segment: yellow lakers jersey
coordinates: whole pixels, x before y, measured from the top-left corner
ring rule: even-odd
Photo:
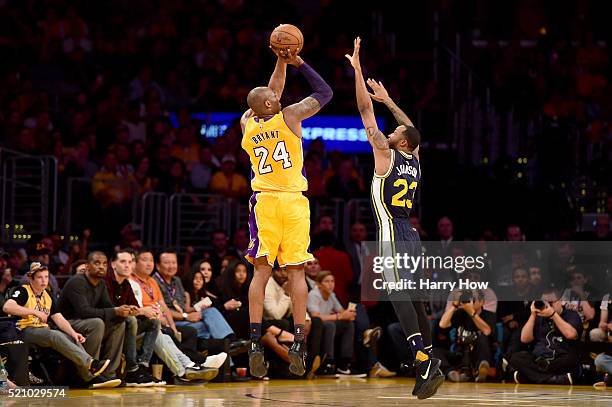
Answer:
[[[49,315],[51,311],[52,303],[52,299],[46,290],[43,290],[42,296],[37,299],[36,296],[29,285],[24,285],[19,289],[25,289],[27,293],[28,297],[26,304],[22,306],[29,309],[35,309],[43,312]],[[42,322],[39,318],[32,315],[27,315],[17,322],[17,326],[21,329],[29,327],[48,327],[47,323]]]
[[[303,159],[302,140],[289,129],[283,118],[284,113],[280,112],[267,120],[252,117],[248,119],[243,136],[241,146],[249,155],[252,168],[251,188],[256,191],[302,192],[308,190],[307,181],[303,167]]]

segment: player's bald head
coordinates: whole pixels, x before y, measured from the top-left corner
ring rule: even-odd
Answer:
[[[250,91],[247,97],[247,101],[248,105],[255,114],[257,116],[262,116],[279,113],[280,109],[280,105],[278,97],[272,89],[268,87],[256,87]]]

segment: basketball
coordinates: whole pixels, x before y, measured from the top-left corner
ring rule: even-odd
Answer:
[[[274,29],[270,37],[270,46],[274,49],[286,48],[297,49],[298,53],[301,51],[304,41],[303,35],[299,28],[290,24],[282,24]]]

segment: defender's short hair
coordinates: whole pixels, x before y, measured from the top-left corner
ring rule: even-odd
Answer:
[[[405,130],[402,133],[402,134],[404,138],[409,144],[412,149],[413,149],[417,148],[420,144],[421,138],[420,132],[415,127],[411,126],[405,126]]]

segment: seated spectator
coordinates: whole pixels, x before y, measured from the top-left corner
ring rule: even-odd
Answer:
[[[315,288],[317,284],[316,281],[317,275],[321,272],[321,268],[319,260],[314,256],[313,259],[305,263],[305,276],[309,291]]]
[[[600,306],[601,313],[598,327],[591,330],[589,335],[592,342],[605,342],[609,341],[612,342],[612,316],[609,312],[610,306],[612,303],[609,293],[603,296]]]
[[[350,375],[351,371],[350,363],[353,356],[355,329],[354,321],[356,317],[356,312],[352,310],[345,310],[339,302],[334,293],[335,281],[334,276],[328,271],[321,271],[317,277],[317,287],[309,292],[307,308],[310,315],[321,319],[323,323],[323,352],[328,355],[321,375],[333,375],[337,374]],[[340,337],[341,343],[339,368],[336,368],[335,351],[335,345],[336,337]]]
[[[233,249],[229,247],[229,239],[224,230],[215,230],[212,234],[212,250],[205,252],[203,258],[208,261],[209,261],[212,268],[212,278],[214,282],[223,273],[223,259],[231,256],[233,261],[241,256]],[[230,259],[228,259],[225,268],[229,263]]]
[[[187,191],[187,173],[185,165],[180,159],[173,158],[168,172],[163,174],[160,178],[157,188],[158,191],[171,195],[177,193],[183,193]]]
[[[221,159],[221,170],[214,174],[210,182],[210,190],[215,193],[217,193],[229,198],[243,198],[247,196],[249,191],[249,187],[246,178],[242,175],[236,172],[236,159],[233,155],[227,154]]]
[[[452,302],[450,308],[445,311],[439,323],[441,329],[453,328],[457,330],[455,348],[453,352],[445,355],[443,350],[435,349],[436,353],[440,353],[440,357],[443,366],[452,368],[447,374],[448,379],[454,382],[464,382],[474,377],[477,382],[484,382],[488,374],[492,352],[492,341],[494,337],[496,318],[495,314],[484,309],[484,293],[479,290],[475,292],[464,291],[458,300]],[[473,370],[477,370],[477,375],[473,375]],[[453,364],[450,359],[455,359]]]
[[[8,268],[0,268],[0,297],[4,297],[9,290],[14,287],[19,286],[19,283],[13,277],[13,272],[11,268],[7,267]]]
[[[190,179],[192,188],[198,192],[202,192],[207,189],[211,180],[213,174],[217,169],[213,162],[213,154],[210,146],[201,146],[199,153],[199,161],[192,167]]]
[[[126,372],[125,381],[127,387],[146,387],[155,386],[157,382],[150,373],[149,365],[154,349],[154,345],[160,330],[160,322],[157,318],[159,307],[147,307],[141,308],[135,298],[129,279],[131,277],[133,260],[131,252],[124,249],[115,252],[111,261],[111,268],[106,275],[105,280],[109,296],[116,307],[126,305],[131,307],[131,313],[126,319],[126,328],[123,348],[126,364]],[[144,334],[140,351],[137,350],[136,337],[140,334]]]
[[[323,270],[329,270],[333,275],[337,283],[335,292],[339,301],[343,304],[348,304],[349,287],[353,278],[353,274],[352,267],[349,255],[345,252],[337,249],[333,247],[336,238],[332,231],[323,231],[319,233],[319,240],[322,247],[312,254],[318,259]]]
[[[533,344],[533,351],[522,351],[514,353],[509,361],[511,369],[510,370],[516,383],[528,383],[573,384],[573,378],[572,373],[578,368],[578,359],[577,340],[581,337],[582,327],[580,317],[576,311],[563,308],[559,293],[554,289],[547,289],[538,303],[532,302],[530,309],[531,313],[527,322],[523,327],[521,333],[521,342],[525,344]]]
[[[135,256],[133,271],[130,277],[130,282],[136,300],[140,308],[150,308],[158,311],[156,315],[163,329],[157,336],[154,346],[154,352],[166,365],[179,382],[195,380],[211,380],[219,373],[207,369],[218,369],[224,362],[227,354],[212,355],[204,360],[197,350],[196,340],[197,332],[194,328],[187,327],[177,328],[165,303],[160,289],[155,279],[150,276],[154,269],[154,259],[151,251],[144,249]]]
[[[132,195],[132,187],[130,183],[132,177],[129,173],[122,171],[115,153],[108,151],[105,157],[104,165],[94,176],[92,182],[92,190],[95,200],[100,204],[103,209],[114,205],[120,205],[128,201]]]
[[[176,275],[178,267],[176,253],[170,250],[165,250],[159,253],[157,267],[158,271],[152,275],[158,284],[171,315],[177,326],[189,326],[198,330],[198,338],[204,339],[215,338],[213,339],[235,338],[235,334],[221,313],[215,307],[209,307],[201,310],[200,312],[194,311],[190,313],[186,313],[186,304],[185,291],[180,279]]]
[[[238,260],[230,263],[221,277],[221,283],[219,287],[221,292],[221,299],[224,304],[224,315],[238,338],[250,338],[249,305],[249,288],[251,279],[248,273],[246,265]]]
[[[609,351],[608,353],[600,353],[595,359],[594,363],[598,372],[604,372],[604,380],[600,382],[595,383],[594,386],[595,388],[606,387],[612,387],[612,356]]]
[[[231,307],[231,304],[224,304],[221,299],[221,292],[213,280],[212,264],[207,260],[199,260],[194,265],[190,273],[183,278],[183,284],[187,292],[189,292],[192,303],[198,298],[210,298],[214,307],[218,309],[222,312]],[[202,276],[202,285],[200,288],[200,281],[198,275]]]
[[[539,297],[542,293],[546,284],[544,280],[543,271],[541,266],[537,264],[532,264],[528,266],[529,275],[529,279],[530,283],[533,288],[532,291],[535,295]]]
[[[82,345],[86,340],[84,336],[77,332],[58,310],[56,302],[46,291],[48,283],[48,269],[39,263],[33,262],[27,275],[30,283],[14,289],[10,297],[3,306],[3,311],[10,315],[20,316],[21,318],[17,325],[23,332],[23,339],[26,344],[34,345],[44,348],[52,348],[74,363],[81,378],[91,386],[104,387],[116,386],[120,384],[120,380],[96,380],[93,379],[110,370],[109,364],[112,362],[108,359],[98,360],[86,352]],[[92,335],[101,335],[104,327],[100,324],[97,329],[91,332]],[[50,329],[47,322],[49,317],[60,330]]]
[[[70,275],[81,275],[85,274],[86,271],[88,266],[87,260],[77,260],[76,262],[72,263],[71,268]]]
[[[525,268],[519,267],[514,270],[512,278],[513,284],[507,292],[505,298],[512,300],[507,301],[500,301],[497,314],[503,325],[503,343],[506,357],[509,357],[513,353],[520,350],[521,346],[520,337],[521,328],[528,320],[530,314],[529,305],[530,299],[537,298],[530,283],[528,273]]]
[[[58,304],[60,310],[76,331],[82,333],[87,339],[83,345],[90,355],[96,356],[101,353],[103,358],[111,361],[108,370],[101,376],[101,380],[110,381],[117,378],[113,375],[120,365],[125,333],[125,318],[131,314],[131,306],[124,305],[116,308],[110,299],[107,288],[103,281],[107,274],[108,262],[105,253],[94,251],[88,255],[88,269],[84,275],[76,275],[67,281],[60,295]]]
[[[588,282],[588,278],[582,270],[574,268],[570,271],[570,286],[563,291],[561,299],[565,308],[567,309],[576,311],[580,317],[584,328],[588,327],[589,322],[595,317],[595,309],[588,300],[590,292],[587,286]]]
[[[193,167],[199,160],[200,147],[198,143],[196,134],[192,125],[187,125],[179,128],[177,134],[177,139],[171,149],[171,155],[185,163],[188,172],[191,172]]]

